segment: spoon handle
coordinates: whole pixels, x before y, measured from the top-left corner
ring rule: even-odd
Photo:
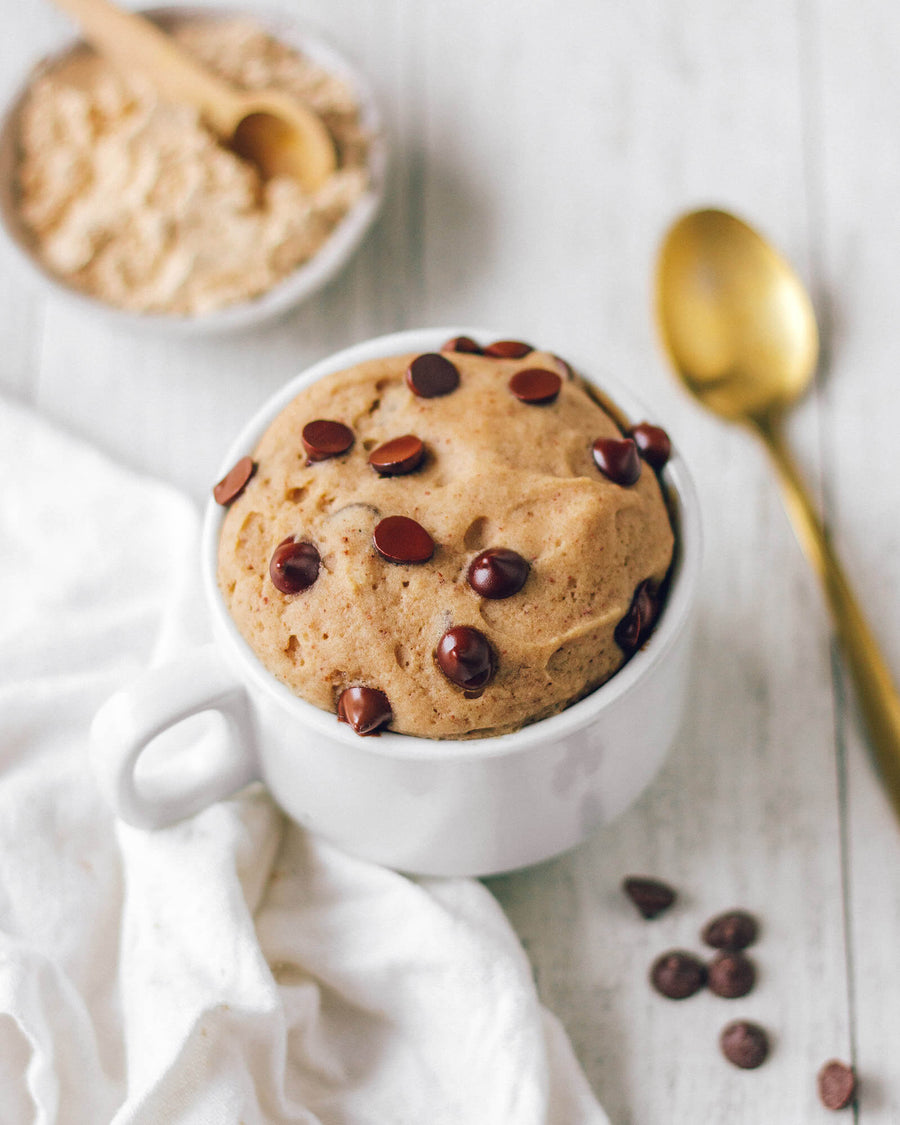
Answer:
[[[174,44],[171,37],[150,21],[137,14],[120,8],[107,0],[54,0],[55,4],[78,23],[87,41],[125,73],[137,71],[147,76],[168,99],[183,101],[197,109],[218,134],[229,138],[240,115],[235,94],[227,84],[208,72]]]
[[[885,659],[851,588],[784,440],[778,419],[767,419],[756,424],[772,458],[783,490],[785,503],[797,537],[809,560],[821,578],[848,669],[855,686],[858,701],[882,777],[896,812],[900,817],[900,700]]]

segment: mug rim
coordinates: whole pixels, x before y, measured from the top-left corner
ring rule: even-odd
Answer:
[[[227,644],[227,657],[242,679],[281,706],[314,732],[378,756],[419,760],[474,760],[506,756],[560,740],[576,729],[587,726],[612,705],[633,692],[669,652],[688,626],[700,576],[702,546],[699,501],[692,476],[675,445],[662,474],[677,519],[675,560],[670,587],[660,620],[646,643],[608,680],[562,711],[507,733],[472,739],[437,739],[388,731],[364,739],[334,715],[300,697],[266,668],[240,632],[227,610],[216,579],[220,529],[227,510],[209,496],[204,513],[201,542],[202,584],[218,642]],[[216,479],[223,477],[239,458],[252,454],[267,427],[299,392],[327,375],[365,361],[424,350],[437,350],[446,339],[463,335],[478,339],[506,339],[519,337],[480,327],[448,327],[405,330],[368,339],[329,355],[298,373],[261,404],[228,447]],[[609,397],[629,419],[653,419],[640,400],[632,392],[604,374],[602,380],[574,356],[572,366],[586,380]]]

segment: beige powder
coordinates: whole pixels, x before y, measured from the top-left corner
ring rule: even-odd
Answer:
[[[220,145],[192,108],[160,101],[151,87],[132,75],[126,79],[93,52],[81,49],[35,79],[21,114],[19,178],[21,215],[35,237],[38,253],[48,268],[75,288],[131,311],[198,314],[262,294],[315,254],[367,186],[366,145],[354,96],[347,85],[244,19],[184,23],[173,34],[182,46],[236,86],[245,88],[280,87],[306,101],[323,119],[335,140],[339,170],[313,195],[285,176],[262,182],[254,168]]]

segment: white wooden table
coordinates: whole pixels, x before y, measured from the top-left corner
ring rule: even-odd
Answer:
[[[520,0],[373,0],[303,0],[305,18],[366,68],[382,101],[395,153],[389,195],[380,223],[348,270],[316,299],[278,325],[223,341],[164,340],[118,333],[69,311],[24,280],[4,246],[0,274],[0,388],[129,464],[168,479],[204,500],[222,454],[246,413],[297,370],[343,345],[401,327],[470,322],[596,360],[655,406],[694,469],[705,509],[706,557],[692,698],[685,727],[660,777],[635,808],[576,852],[534,870],[489,881],[530,953],[542,996],[563,1020],[586,1072],[615,1125],[805,1123],[833,1120],[815,1097],[815,1072],[832,1055],[855,1061],[864,1085],[855,1119],[868,1125],[900,1121],[900,833],[873,773],[816,585],[801,557],[759,448],[704,414],[673,385],[653,336],[649,280],[659,236],[678,211],[709,202],[727,206],[755,222],[780,245],[812,287],[827,344],[820,380],[791,427],[802,463],[894,669],[900,677],[900,393],[900,332],[897,325],[900,7],[888,0],[758,0],[753,4]],[[699,949],[698,927],[711,913],[739,903],[763,919],[758,988],[742,1002],[702,995],[677,1005],[650,992],[645,970],[656,953],[673,945]],[[0,93],[9,94],[31,62],[70,31],[44,0],[7,5],[0,47]],[[760,1020],[774,1035],[772,1058],[757,1072],[736,1071],[716,1051],[719,1028],[737,1015]],[[655,922],[643,923],[617,889],[629,872],[667,877],[682,891],[678,907]]]

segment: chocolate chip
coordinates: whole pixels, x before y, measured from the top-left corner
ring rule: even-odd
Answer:
[[[671,456],[671,443],[666,430],[643,421],[631,429],[630,435],[635,442],[643,459],[649,463],[653,469],[658,471],[662,469]]]
[[[442,352],[451,352],[475,354],[482,354],[482,349],[474,340],[466,336],[458,336],[448,340],[440,347]]]
[[[715,994],[724,998],[736,998],[745,996],[752,990],[756,979],[756,970],[753,961],[740,951],[723,951],[708,965],[708,985]]]
[[[520,554],[508,548],[494,547],[486,550],[473,559],[468,569],[467,578],[470,585],[481,596],[490,599],[502,599],[512,596],[522,588],[528,576],[530,565]]]
[[[676,892],[668,885],[658,880],[645,877],[627,877],[623,882],[622,886],[625,893],[632,901],[645,919],[650,919],[654,918],[666,910],[675,902]]]
[[[320,419],[305,424],[302,433],[302,441],[310,462],[320,462],[341,455],[350,449],[354,441],[353,432],[346,425],[332,420]]]
[[[423,442],[416,435],[408,434],[393,439],[380,445],[370,453],[369,463],[381,476],[402,475],[413,472],[422,462],[425,450]]]
[[[720,1034],[720,1046],[725,1058],[736,1066],[743,1069],[755,1069],[764,1062],[769,1052],[768,1036],[762,1027],[749,1021],[740,1020],[729,1023]]]
[[[293,537],[288,537],[277,546],[270,560],[269,570],[271,581],[280,592],[291,595],[299,593],[313,585],[318,576],[320,561],[319,552],[313,544],[308,542],[296,542]]]
[[[846,1107],[855,1097],[857,1086],[856,1076],[852,1067],[838,1060],[832,1060],[823,1065],[818,1074],[817,1081],[820,1099],[825,1107],[832,1110],[838,1110]]]
[[[552,403],[558,396],[562,381],[559,374],[542,368],[529,368],[520,371],[513,375],[509,382],[509,388],[513,395],[522,402],[534,405],[540,405]]]
[[[338,720],[349,724],[355,732],[361,735],[369,735],[373,734],[391,722],[393,716],[391,706],[387,696],[380,690],[364,686],[353,686],[344,690],[338,699],[337,710]]]
[[[592,450],[594,461],[602,473],[614,483],[624,486],[636,484],[641,472],[641,461],[635,441],[629,438],[618,439],[612,438],[599,438],[593,444]]]
[[[674,950],[663,954],[656,960],[651,968],[650,979],[654,988],[669,999],[683,999],[692,995],[705,985],[707,974],[705,965],[696,957],[688,952]]]
[[[495,666],[493,651],[485,636],[477,629],[467,626],[456,626],[446,631],[439,641],[435,656],[438,666],[446,677],[453,683],[468,690],[479,690],[487,684],[494,674]]]
[[[505,358],[516,359],[523,358],[534,350],[532,346],[524,342],[512,340],[499,340],[482,349],[484,354],[496,358]]]
[[[459,372],[452,362],[439,353],[426,353],[416,357],[409,366],[406,373],[406,382],[413,393],[422,398],[432,398],[446,395],[454,391],[459,386]]]
[[[248,455],[240,459],[213,488],[213,495],[216,502],[223,506],[227,506],[240,495],[255,471],[256,467],[255,463]]]
[[[628,656],[642,645],[649,635],[658,615],[658,601],[651,589],[650,580],[644,580],[636,589],[629,609],[615,629],[614,635],[615,641]]]
[[[432,557],[435,545],[431,535],[416,521],[406,516],[390,516],[381,520],[374,529],[373,538],[374,544],[379,553],[389,561],[399,563],[423,563]]]
[[[730,910],[714,917],[706,924],[701,932],[702,941],[713,947],[728,950],[738,950],[746,948],[756,940],[758,933],[758,925],[756,919],[744,910]]]
[[[552,356],[558,372],[562,378],[568,381],[574,380],[574,371],[570,364],[559,356]]]

